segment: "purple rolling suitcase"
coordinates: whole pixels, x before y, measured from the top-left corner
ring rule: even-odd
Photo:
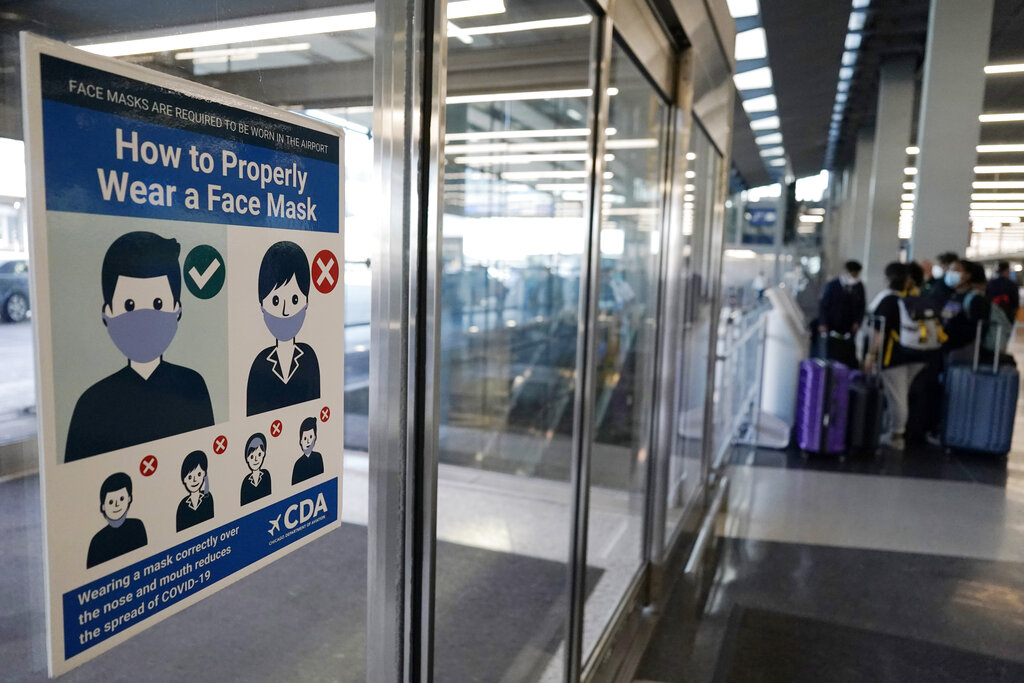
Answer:
[[[1010,451],[1019,389],[1019,376],[1015,367],[999,365],[1000,357],[998,345],[995,350],[992,367],[979,367],[982,330],[979,324],[972,365],[953,365],[946,370],[944,380],[944,399],[942,441],[947,449],[959,449],[1004,455]]]
[[[798,401],[796,421],[797,440],[800,449],[808,453],[841,454],[846,448],[846,432],[851,376],[851,369],[840,363],[809,358],[801,363],[798,390]]]

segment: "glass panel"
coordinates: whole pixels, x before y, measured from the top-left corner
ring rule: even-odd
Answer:
[[[435,642],[435,679],[443,681],[496,680],[562,680],[564,656],[560,654],[568,615],[567,578],[572,515],[569,483],[581,261],[588,230],[585,208],[592,17],[584,3],[568,0],[541,3],[507,0],[505,16],[454,21],[450,25],[445,182],[444,187],[440,415]],[[537,22],[530,31],[519,22]]]
[[[684,183],[684,197],[682,223],[685,279],[683,301],[683,331],[679,346],[680,369],[676,401],[679,424],[670,460],[666,538],[669,539],[686,512],[702,482],[702,449],[712,303],[711,260],[711,234],[713,223],[713,210],[721,158],[701,126],[694,120],[691,132]]]
[[[643,562],[643,533],[654,380],[654,354],[657,326],[657,297],[661,215],[663,198],[662,145],[667,108],[623,48],[615,43],[612,54],[606,172],[602,210],[600,292],[597,328],[595,431],[591,459],[587,563],[601,570],[587,575],[591,592],[585,605],[583,651],[589,654]]]
[[[156,31],[161,35],[177,35],[235,26],[271,25],[260,39],[240,36],[237,43],[190,45],[187,41],[159,53],[124,55],[125,60],[330,121],[346,128],[346,445],[365,449],[369,291],[368,260],[373,238],[372,62],[374,41],[372,4],[313,0],[228,0],[204,4],[113,2],[93,3],[24,3],[2,23],[0,122],[0,263],[26,250],[17,32],[23,29],[79,43],[101,36],[104,42],[129,39],[135,31]],[[347,452],[342,528],[309,544],[159,624],[69,674],[71,680],[128,679],[145,675],[157,680],[365,680],[367,456]],[[46,680],[39,481],[36,474],[33,359],[30,323],[4,324],[0,324],[0,620],[11,627],[0,629],[0,655],[6,680]],[[332,23],[338,31],[292,36],[278,21],[359,13],[364,20]],[[0,265],[0,293],[7,285]]]

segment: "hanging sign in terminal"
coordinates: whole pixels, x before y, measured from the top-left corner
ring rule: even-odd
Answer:
[[[47,608],[50,675],[59,675],[340,525],[343,436],[343,400],[343,133],[331,126],[202,86],[26,34],[22,40],[25,128],[29,160],[32,280],[39,378],[40,463],[47,565]]]

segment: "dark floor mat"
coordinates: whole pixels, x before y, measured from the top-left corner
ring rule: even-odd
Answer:
[[[945,681],[1024,681],[1024,665],[925,641],[772,611],[736,606],[732,610],[713,679],[714,683],[819,683],[823,681],[859,683],[926,681],[934,683]]]
[[[345,525],[156,625],[62,677],[61,681],[127,680],[133,678],[161,681],[366,681],[366,626],[367,528],[361,526]],[[435,681],[522,680],[536,676],[556,652],[565,632],[567,571],[564,563],[442,542],[437,543],[437,587],[435,641]],[[4,664],[3,681],[46,681],[42,644],[41,560],[37,548],[39,533],[37,479],[33,477],[0,484],[0,595],[0,659]],[[593,586],[603,571],[589,568],[587,586]]]

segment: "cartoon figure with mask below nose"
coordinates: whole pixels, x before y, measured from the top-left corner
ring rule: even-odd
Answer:
[[[242,480],[240,492],[240,505],[245,505],[271,494],[272,486],[270,472],[262,467],[266,456],[267,442],[265,435],[261,433],[255,433],[247,440],[244,451],[245,461],[251,472]]]
[[[181,295],[180,243],[150,232],[137,231],[125,234],[115,240],[107,250],[102,263],[101,282],[103,299],[102,320],[113,343],[128,360],[123,368],[94,384],[79,397],[72,414],[65,448],[65,463],[214,425],[214,415],[206,382],[196,371],[164,361],[162,356],[175,336],[182,313]]]
[[[100,486],[100,510],[108,525],[94,535],[89,545],[86,568],[90,568],[144,546],[148,543],[147,534],[142,520],[127,517],[133,498],[132,494],[133,486],[130,476],[123,472],[118,472],[107,477]]]
[[[214,514],[214,500],[209,490],[210,486],[208,473],[209,469],[208,459],[205,453],[199,449],[189,453],[183,461],[180,472],[182,483],[188,493],[179,503],[176,514],[176,530],[179,532],[213,518]]]
[[[320,370],[317,357],[313,349],[307,344],[296,341],[296,336],[302,328],[307,308],[310,285],[310,269],[309,262],[302,248],[294,242],[281,241],[272,245],[263,257],[258,276],[258,295],[265,325],[276,341],[274,345],[261,350],[251,365],[247,386],[247,415],[253,415],[320,398]]]

